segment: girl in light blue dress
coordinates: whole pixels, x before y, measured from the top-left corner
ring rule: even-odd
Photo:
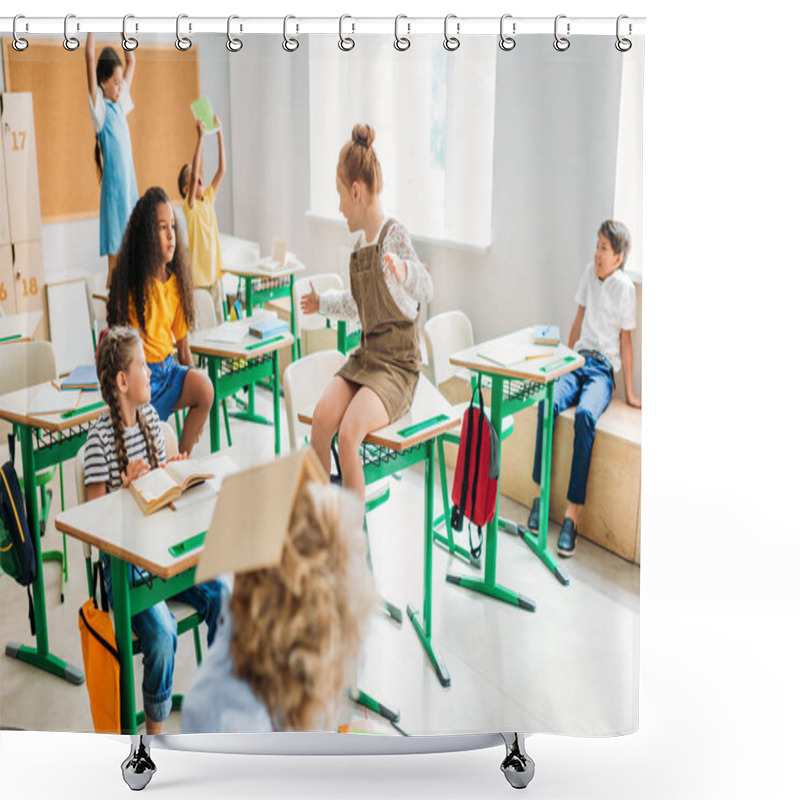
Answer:
[[[121,240],[131,212],[139,198],[127,118],[133,107],[130,91],[135,67],[135,58],[132,51],[124,51],[125,67],[112,47],[103,48],[95,64],[94,36],[89,32],[86,47],[86,60],[90,110],[96,138],[95,159],[101,179],[101,194],[99,220],[101,256],[107,255],[109,264],[107,286],[110,282]]]

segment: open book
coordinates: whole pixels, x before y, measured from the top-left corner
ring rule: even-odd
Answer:
[[[169,462],[162,468],[154,469],[132,482],[129,487],[145,515],[152,513],[178,498],[184,491],[197,484],[214,477],[214,473],[209,471],[206,466],[195,460],[188,459]]]

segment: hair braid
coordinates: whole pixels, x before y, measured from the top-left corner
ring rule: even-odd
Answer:
[[[158,454],[152,430],[146,419],[141,407],[136,412],[138,425],[145,441],[149,465],[153,469],[157,468],[159,464]]]
[[[114,441],[114,450],[120,475],[125,473],[129,462],[125,440],[124,425],[118,396],[117,379],[118,372],[126,372],[130,367],[134,357],[136,347],[140,345],[141,339],[136,329],[122,326],[109,329],[101,339],[97,349],[97,373],[103,398],[109,409]],[[152,434],[140,409],[137,409],[137,421],[144,436],[151,468],[158,466],[158,456]]]

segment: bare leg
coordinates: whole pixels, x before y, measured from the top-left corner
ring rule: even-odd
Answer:
[[[191,368],[186,375],[182,391],[175,409],[189,408],[183,428],[179,444],[179,452],[190,454],[199,439],[214,399],[213,387],[209,379],[205,374]]]
[[[108,269],[106,289],[110,288],[112,274],[117,262],[117,254],[108,254]]]
[[[578,516],[581,506],[571,502],[568,502],[567,507],[565,511],[565,518],[570,518],[577,528],[578,522]]]
[[[158,735],[161,733],[163,723],[154,721],[150,719],[146,714],[145,716],[145,722],[147,735],[151,736]]]
[[[348,406],[339,428],[339,455],[342,472],[343,486],[356,492],[363,502],[365,498],[365,480],[359,452],[360,446],[367,434],[388,424],[389,418],[385,407],[379,397],[371,388],[361,386]]]
[[[311,439],[311,445],[322,465],[326,475],[330,474],[330,460],[331,456],[330,447],[334,436],[339,429],[342,419],[348,407],[360,387],[336,375],[328,385],[320,400],[316,404],[312,420]]]

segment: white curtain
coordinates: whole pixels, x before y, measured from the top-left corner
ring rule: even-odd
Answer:
[[[491,244],[496,44],[490,36],[463,43],[457,52],[449,53],[441,46],[441,37],[418,37],[408,51],[398,53],[384,35],[359,37],[353,51],[342,53],[324,36],[309,39],[310,213],[321,218],[341,219],[335,187],[335,170],[340,148],[349,139],[354,123],[369,123],[377,133],[374,146],[382,166],[384,181],[382,200],[384,211],[401,219],[417,237],[483,248]]]

